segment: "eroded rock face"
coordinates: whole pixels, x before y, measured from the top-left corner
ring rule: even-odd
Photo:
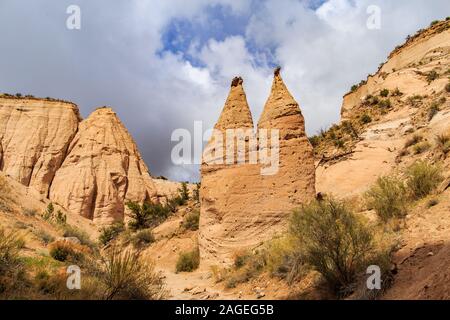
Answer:
[[[279,129],[279,166],[277,172],[271,175],[262,174],[261,168],[265,166],[260,163],[237,163],[237,159],[230,164],[212,164],[204,162],[201,169],[202,179],[200,196],[201,200],[201,211],[199,241],[202,263],[208,264],[221,263],[230,263],[234,253],[242,249],[254,247],[271,237],[285,226],[292,209],[312,199],[315,194],[315,173],[312,147],[306,137],[304,129],[304,121],[298,105],[287,90],[277,69],[271,93],[259,122],[258,129]],[[233,80],[230,93],[218,122],[214,128],[223,132],[228,129],[253,129],[252,118],[242,86],[242,79],[238,78]],[[214,142],[213,136],[206,149],[210,149]],[[245,152],[247,161],[250,148],[246,148]],[[259,150],[265,148],[259,140]]]
[[[32,187],[47,197],[50,186],[57,171],[65,158],[68,147],[77,130],[79,119],[79,114],[77,106],[70,103],[37,99],[0,98],[0,169],[6,174],[24,185]]]
[[[304,119],[301,112],[298,104],[289,92],[282,79],[280,74],[280,70],[276,68],[271,92],[258,123],[258,130],[264,129],[271,130],[275,129],[279,131],[279,142],[280,146],[279,159],[279,169],[277,174],[262,176],[262,182],[264,186],[265,194],[265,202],[264,207],[272,207],[274,212],[281,218],[293,208],[300,206],[303,203],[308,202],[315,197],[315,170],[313,149],[306,135]]]
[[[132,138],[115,113],[109,108],[99,108],[85,120],[80,123],[78,132],[70,144],[67,156],[61,167],[57,172],[50,190],[50,199],[73,212],[77,212],[83,216],[101,224],[105,224],[124,219],[125,213],[124,204],[129,200],[139,202],[153,200],[156,196],[156,190],[147,168]]]

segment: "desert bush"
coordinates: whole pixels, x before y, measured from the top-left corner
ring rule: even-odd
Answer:
[[[450,82],[446,84],[445,87],[446,92],[450,92]]]
[[[322,139],[320,135],[315,135],[308,138],[308,139],[311,144],[313,147],[317,147],[320,143]]]
[[[234,267],[238,269],[244,266],[248,260],[250,258],[251,254],[249,251],[245,250],[240,250],[242,251],[235,252],[233,258],[234,263]]]
[[[186,215],[184,218],[182,225],[184,229],[193,231],[198,230],[199,226],[200,213],[198,210],[194,210]]]
[[[345,142],[343,140],[339,139],[335,140],[334,143],[335,147],[342,149],[345,147]]]
[[[404,148],[408,148],[412,146],[417,144],[418,143],[423,140],[423,137],[421,135],[415,134],[405,142]]]
[[[384,109],[388,109],[392,107],[392,103],[391,103],[390,99],[383,99],[385,100],[381,100],[378,104],[379,107]]]
[[[440,109],[437,103],[435,102],[431,104],[430,108],[429,108],[427,113],[428,121],[431,121],[434,117],[440,110]]]
[[[266,265],[265,259],[265,255],[262,253],[255,253],[247,252],[247,253],[243,251],[235,256],[235,266],[234,270],[228,270],[225,276],[225,284],[227,288],[234,288],[238,284],[247,282],[253,278],[254,278],[263,271]]]
[[[143,230],[137,231],[131,238],[130,240],[134,247],[137,248],[145,246],[150,244],[154,242],[155,238],[151,229],[145,229]]]
[[[372,122],[372,117],[371,119],[370,115],[366,114],[363,114],[360,119],[361,123],[363,124],[367,124]]]
[[[197,248],[193,250],[192,251],[180,253],[176,265],[176,272],[191,272],[198,268],[200,262],[200,258],[199,249]]]
[[[53,203],[50,202],[47,207],[45,211],[43,212],[42,217],[44,220],[49,221],[53,218],[54,208],[54,207]]]
[[[117,247],[112,247],[102,259],[102,273],[100,278],[106,287],[104,297],[106,300],[121,299],[144,300],[151,300],[162,299],[165,295],[164,284],[159,274],[155,272],[153,264],[144,263],[141,258],[139,252],[128,250],[124,251]]]
[[[436,136],[436,145],[439,150],[445,154],[449,152],[450,150],[450,135],[448,134],[440,134]]]
[[[181,186],[178,190],[179,195],[184,204],[188,201],[190,197],[189,196],[189,191],[187,186],[187,182],[183,182],[182,181]]]
[[[196,187],[193,191],[193,200],[197,202],[201,201],[200,200],[200,191],[201,183],[196,183]]]
[[[85,255],[92,253],[88,247],[82,245],[78,245],[68,241],[57,241],[50,244],[49,249],[49,253],[52,258],[58,261],[63,262],[68,261],[77,263],[78,262],[83,262]]]
[[[432,193],[438,186],[443,179],[442,174],[441,168],[435,165],[430,164],[429,162],[420,160],[416,162],[408,168],[406,172],[407,178],[407,185],[414,199],[420,199]]]
[[[392,93],[392,96],[401,96],[404,94],[398,89],[400,88],[396,88]]]
[[[431,144],[429,142],[425,141],[423,142],[421,142],[415,145],[414,146],[413,148],[414,152],[416,155],[421,154],[426,151],[430,149],[431,148]]]
[[[25,272],[19,257],[19,252],[24,246],[24,241],[19,234],[12,232],[6,232],[4,229],[0,228],[0,297],[11,299],[13,293],[17,293],[18,289],[22,286],[25,281]]]
[[[42,229],[38,229],[35,233],[36,237],[45,245],[47,245],[55,240],[54,237],[49,234],[43,230]]]
[[[65,225],[67,221],[67,217],[66,214],[59,210],[58,210],[55,216],[55,221],[56,223],[61,225]]]
[[[421,102],[423,98],[421,95],[415,95],[407,98],[407,103],[411,105],[413,107],[418,107]]]
[[[170,206],[158,203],[149,203],[147,202],[141,205],[137,203],[133,202],[128,202],[127,205],[131,212],[131,219],[129,222],[129,226],[131,230],[136,231],[142,229],[146,229],[154,227],[163,221],[169,216],[171,211]]]
[[[357,274],[366,267],[369,260],[374,251],[373,237],[369,228],[342,203],[330,198],[323,201],[316,201],[294,212],[291,219],[290,228],[292,234],[298,243],[298,247],[302,250],[301,254],[304,261],[321,274],[333,292],[340,294],[342,290],[354,282]]]
[[[389,93],[389,90],[385,88],[386,89],[382,89],[380,93],[380,96],[383,97],[388,97]]]
[[[105,246],[113,240],[121,233],[126,230],[123,222],[117,222],[107,227],[103,227],[100,231],[99,239],[99,243],[104,246]]]
[[[29,209],[27,208],[23,210],[23,215],[31,217],[33,217],[37,215],[37,211],[34,209]]]
[[[439,205],[439,200],[435,198],[432,199],[430,199],[427,203],[426,205],[428,209],[429,208],[436,206],[438,203]]]
[[[62,233],[63,237],[74,237],[79,239],[81,244],[88,247],[94,251],[98,248],[95,242],[91,240],[90,236],[84,231],[74,226],[67,224],[61,226],[62,230]]]
[[[404,182],[395,177],[387,176],[378,178],[376,182],[365,195],[368,207],[373,208],[379,217],[384,221],[386,221],[394,217],[400,218],[405,216],[407,213],[407,205],[408,201],[407,196],[407,191]]]
[[[430,27],[435,25],[439,23],[441,21],[437,20],[435,20],[430,23]]]
[[[433,70],[428,73],[426,77],[428,82],[430,83],[435,80],[439,78],[439,74],[435,71]]]

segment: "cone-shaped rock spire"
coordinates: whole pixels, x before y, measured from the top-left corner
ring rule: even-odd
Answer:
[[[235,77],[232,81],[230,91],[219,119],[215,126],[215,129],[220,130],[232,129],[245,128],[253,128],[253,122],[252,117],[247,100],[246,95],[243,88],[243,79],[240,77]]]
[[[274,72],[274,78],[270,95],[266,103],[262,114],[258,123],[258,128],[269,128],[286,129],[294,127],[298,130],[304,130],[304,120],[298,104],[288,90],[282,79],[280,74],[281,68],[277,67]],[[289,117],[289,121],[285,121],[287,117]]]

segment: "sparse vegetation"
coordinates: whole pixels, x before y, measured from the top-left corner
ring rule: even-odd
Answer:
[[[200,256],[198,247],[193,250],[188,252],[186,252],[180,253],[176,265],[176,272],[191,272],[198,268],[200,261]]]
[[[127,205],[131,212],[131,219],[129,222],[129,227],[132,231],[136,231],[142,229],[146,229],[154,227],[164,220],[168,217],[171,211],[169,206],[158,203],[157,204],[149,203],[145,203],[141,205],[137,203],[133,202],[128,202]]]
[[[443,179],[441,172],[441,168],[435,165],[430,164],[426,161],[419,160],[409,167],[406,172],[407,176],[407,185],[414,199],[420,199],[430,194],[437,188],[439,184]]]
[[[86,246],[95,251],[97,248],[97,246],[95,242],[91,240],[90,236],[84,231],[74,226],[72,226],[68,224],[61,226],[63,234],[63,237],[74,237],[78,239],[82,245]]]
[[[428,110],[427,117],[428,117],[428,121],[431,121],[434,117],[440,110],[438,103],[434,102],[434,104],[433,102]]]
[[[446,92],[450,92],[450,82],[446,84],[445,89]]]
[[[428,209],[435,206],[439,204],[439,200],[435,198],[431,199],[427,202],[427,207]]]
[[[193,199],[194,201],[199,202],[200,200],[200,191],[201,183],[196,183],[196,186],[194,190],[193,191]]]
[[[442,133],[436,136],[436,142],[437,148],[444,154],[448,154],[446,153],[450,152],[450,135]]]
[[[85,255],[91,252],[88,247],[82,245],[78,245],[68,241],[58,241],[53,243],[49,247],[49,253],[51,257],[58,261],[64,262],[68,261],[76,263],[83,261]]]
[[[360,119],[361,123],[363,124],[367,124],[372,122],[372,118],[366,113],[362,115]]]
[[[112,247],[102,260],[102,272],[100,278],[106,287],[104,298],[107,300],[119,299],[148,300],[153,300],[162,299],[165,295],[164,285],[159,274],[155,272],[152,264],[144,263],[141,258],[139,252],[128,250],[123,251],[117,247]]]
[[[404,147],[405,149],[415,145],[422,141],[423,139],[423,137],[422,136],[418,134],[414,134],[411,138],[406,141]]]
[[[398,89],[400,88],[396,88],[392,93],[391,95],[395,97],[401,96],[404,94]]]
[[[199,226],[199,224],[200,214],[198,210],[194,210],[186,215],[184,218],[183,223],[182,225],[184,229],[193,231],[198,230]]]
[[[99,242],[102,246],[106,246],[108,244],[113,240],[121,233],[126,230],[123,222],[117,222],[107,227],[103,227],[100,232],[99,241]]]
[[[55,240],[55,238],[43,230],[41,229],[40,229],[35,232],[36,237],[45,245],[47,245]]]
[[[385,176],[377,179],[376,183],[371,188],[365,195],[368,207],[373,208],[379,217],[385,222],[394,217],[401,218],[407,214],[407,202],[408,204],[407,191],[404,182],[398,178],[393,176]]]
[[[155,241],[155,238],[151,229],[146,229],[138,231],[131,237],[131,242],[135,248],[140,248],[149,245]]]
[[[385,88],[386,89],[382,89],[380,93],[380,96],[383,97],[388,97],[389,93],[389,90]]]
[[[431,148],[431,144],[428,142],[426,140],[415,145],[414,146],[413,148],[414,152],[416,155],[421,154],[426,151],[430,149]]]
[[[439,78],[439,74],[434,70],[432,71],[430,71],[426,76],[426,80],[427,78],[428,83],[430,83],[435,80]]]
[[[304,261],[321,274],[327,282],[330,288],[338,295],[342,295],[347,288],[355,281],[357,274],[367,267],[369,261],[374,252],[373,236],[369,228],[342,203],[332,199],[314,202],[294,212],[291,222],[291,232],[295,237],[299,248],[301,248]]]
[[[391,103],[390,99],[385,99],[380,101],[379,100],[378,106],[383,109],[388,109],[392,107],[392,103]]]

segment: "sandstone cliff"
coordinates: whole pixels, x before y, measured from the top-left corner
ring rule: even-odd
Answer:
[[[124,219],[124,203],[128,200],[140,202],[156,198],[156,190],[152,180],[132,138],[115,113],[110,108],[99,108],[85,120],[80,123],[78,132],[69,147],[68,154],[61,167],[57,172],[50,191],[50,199],[73,212],[78,212],[85,217],[101,223],[110,223],[110,222]]]
[[[291,209],[314,197],[314,168],[312,148],[305,135],[303,118],[298,105],[289,93],[282,81],[278,70],[275,74],[274,85],[261,119],[259,129],[278,129],[280,133],[279,167],[277,173],[270,175],[264,175],[261,170],[265,163],[249,163],[249,155],[253,149],[248,144],[243,152],[246,156],[246,163],[239,163],[235,157],[231,164],[212,164],[204,162],[202,166],[201,211],[199,242],[202,262],[222,262],[229,263],[234,253],[244,248],[251,248],[270,238],[285,225]],[[228,129],[254,129],[250,111],[242,85],[242,79],[236,77],[232,83],[230,93],[218,122],[214,128],[222,132]],[[216,149],[214,136],[206,147],[206,153],[211,148]],[[229,143],[235,142],[234,150],[236,150],[237,140],[231,141],[225,139],[224,150]],[[251,141],[252,137],[244,137],[245,142]]]
[[[47,196],[54,176],[65,158],[68,147],[77,130],[79,119],[78,109],[74,104],[58,101],[51,101],[29,98],[22,99],[16,98],[2,98],[0,100],[0,169],[7,175],[27,186],[33,187],[43,195]]]

